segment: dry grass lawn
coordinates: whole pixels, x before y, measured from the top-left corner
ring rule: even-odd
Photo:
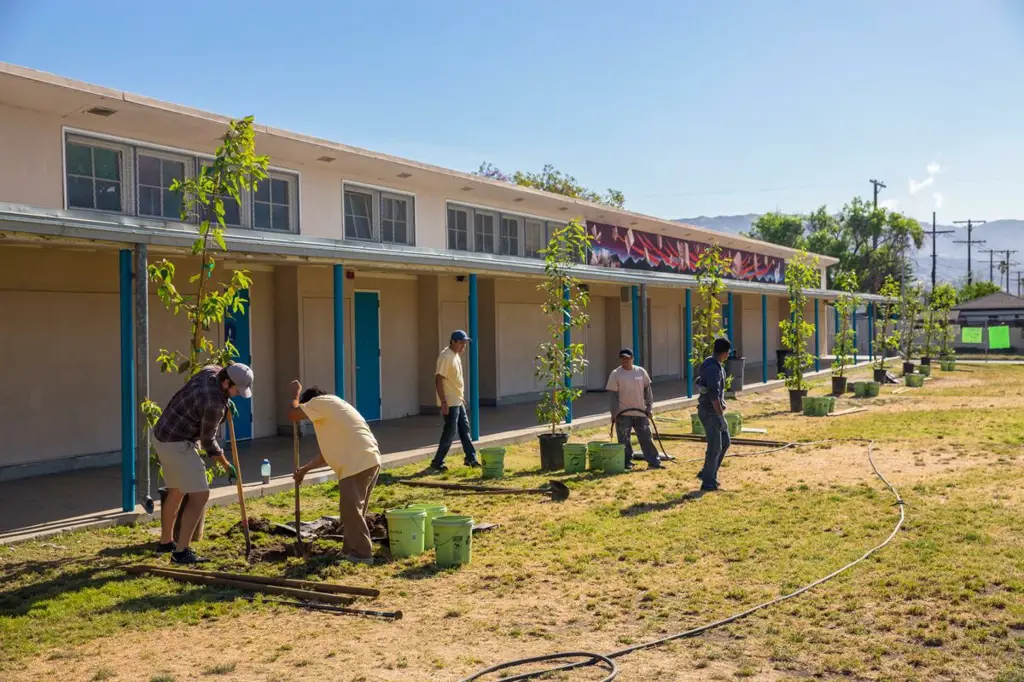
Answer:
[[[892,497],[871,471],[863,443],[839,442],[726,461],[720,479],[727,492],[692,497],[702,444],[674,441],[665,443],[678,460],[662,472],[637,471],[619,476],[559,475],[573,490],[564,504],[531,497],[465,497],[403,486],[395,478],[420,472],[418,466],[387,472],[372,501],[374,510],[427,501],[444,501],[450,510],[501,526],[474,538],[473,563],[459,570],[437,570],[430,554],[403,560],[384,559],[374,567],[342,565],[326,557],[244,567],[233,507],[212,509],[202,550],[221,568],[379,587],[382,595],[364,606],[403,610],[405,619],[391,623],[250,603],[233,593],[150,578],[127,577],[118,564],[151,560],[152,527],[83,532],[1,549],[0,680],[283,681],[454,681],[504,659],[569,650],[606,652],[694,627],[791,591],[853,560],[888,536],[899,515]],[[736,400],[748,425],[766,427],[772,439],[872,438],[877,464],[906,499],[907,524],[889,547],[844,575],[796,599],[709,634],[620,658],[620,680],[971,680],[1024,681],[1024,464],[1024,367],[965,367],[953,374],[939,372],[924,388],[868,400],[842,399],[838,408],[864,404],[870,411],[836,418],[807,418],[786,413],[784,391]],[[509,448],[507,485],[542,485],[534,443]],[[303,489],[305,515],[336,513],[336,485]],[[288,493],[253,503],[249,514],[285,521],[293,501]],[[689,430],[689,414],[682,412],[659,418],[662,432]],[[597,681],[602,675],[591,669],[552,679]],[[476,475],[457,468],[445,478],[460,479]],[[280,540],[258,535],[261,546]],[[758,450],[736,446],[736,456]],[[607,434],[577,434],[582,441]]]

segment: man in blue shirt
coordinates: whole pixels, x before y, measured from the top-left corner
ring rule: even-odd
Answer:
[[[725,381],[726,377],[724,365],[731,349],[730,340],[723,338],[719,338],[714,341],[713,354],[705,359],[699,368],[697,382],[699,387],[698,408],[698,417],[707,435],[707,445],[704,466],[698,476],[702,481],[701,491],[714,491],[719,489],[717,474],[722,461],[731,443],[725,413]]]

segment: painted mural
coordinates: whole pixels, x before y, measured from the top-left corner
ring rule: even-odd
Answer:
[[[685,274],[696,274],[696,265],[699,257],[709,244],[588,221],[588,232],[592,238],[589,264],[597,266]],[[722,254],[731,261],[729,277],[733,279],[764,283],[784,284],[785,262],[783,258],[759,254],[722,246]]]

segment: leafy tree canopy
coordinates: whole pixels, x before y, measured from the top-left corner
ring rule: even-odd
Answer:
[[[963,283],[957,291],[957,303],[962,304],[1002,290],[999,285],[989,281],[976,281],[970,284]]]
[[[489,162],[483,162],[474,174],[492,179],[511,183],[561,195],[623,209],[625,201],[624,195],[620,190],[609,189],[602,195],[583,186],[572,176],[555,169],[553,165],[547,164],[537,173],[517,171],[510,176]]]

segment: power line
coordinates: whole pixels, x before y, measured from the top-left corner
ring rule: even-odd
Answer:
[[[989,253],[990,257],[990,277],[989,281],[994,283],[994,256],[996,253],[1000,253],[1000,251],[995,249],[985,249],[983,250],[979,250],[983,253]]]
[[[936,235],[941,234],[949,234],[954,232],[956,230],[951,230],[937,231],[936,226],[936,212],[933,210],[932,223],[932,228],[930,232],[932,239],[932,262],[931,279],[932,289],[934,290],[936,286],[936,273],[937,263],[936,240]]]
[[[1010,261],[1010,255],[1014,253],[1018,253],[1019,251],[1015,249],[1014,250],[1006,249],[1002,250],[1006,255],[1005,263],[1006,279],[1006,286],[1005,291],[1009,294],[1010,284],[1010,270],[1013,265],[1019,265],[1019,263]]]
[[[973,229],[975,224],[981,225],[987,222],[983,220],[979,221],[971,219],[964,221],[954,221],[954,224],[967,224],[968,237],[966,241],[960,240],[953,242],[967,244],[967,251],[968,255],[967,262],[967,284],[970,285],[973,283],[973,278],[971,266],[971,248],[973,244],[984,244],[986,240],[973,240],[972,235]]]

